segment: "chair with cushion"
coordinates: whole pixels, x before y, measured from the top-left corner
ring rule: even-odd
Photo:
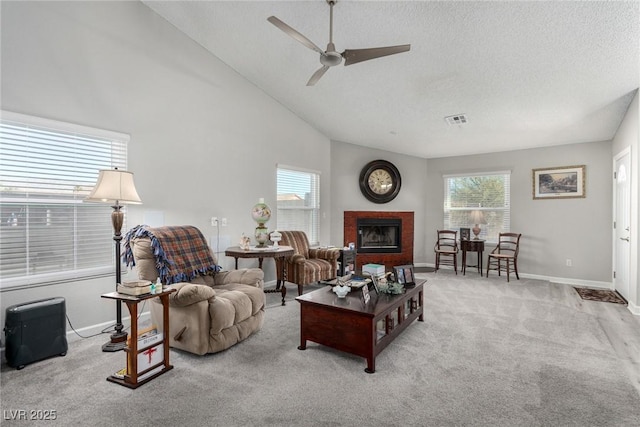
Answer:
[[[522,234],[517,233],[500,233],[498,243],[497,245],[488,256],[487,269],[487,278],[490,270],[497,270],[499,277],[502,271],[506,271],[508,283],[511,272],[515,273],[517,279],[519,280],[517,265],[517,260],[519,249],[519,242]]]
[[[448,265],[452,266],[457,276],[457,255],[459,250],[458,246],[457,231],[445,230],[437,230],[437,240],[434,246],[434,250],[436,257],[435,268],[437,272],[441,265]]]
[[[298,284],[298,295],[302,295],[303,286],[325,280],[330,280],[336,278],[337,268],[337,260],[340,255],[340,250],[337,248],[310,248],[309,242],[306,234],[302,231],[280,231],[282,235],[281,245],[290,246],[294,248],[294,255],[284,258],[277,258],[277,280],[285,285],[285,277],[281,277],[283,269],[281,264],[284,263],[284,271],[287,282]]]
[[[221,271],[216,259],[203,236],[197,228],[189,226],[151,228],[144,226],[137,226],[126,234],[124,241],[124,257],[127,265],[135,266],[139,280],[154,282],[159,277],[164,285],[169,285],[178,290],[169,296],[169,331],[164,331],[168,336],[171,347],[200,355],[222,351],[242,341],[263,326],[266,299],[263,290],[263,270],[256,268]],[[162,325],[162,303],[155,297],[150,304],[152,321],[158,326]]]

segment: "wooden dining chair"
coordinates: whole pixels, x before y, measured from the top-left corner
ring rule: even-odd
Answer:
[[[510,273],[515,273],[517,279],[519,280],[517,261],[519,249],[519,242],[521,237],[521,233],[500,233],[498,243],[497,245],[488,256],[487,269],[487,278],[490,270],[497,270],[499,277],[502,271],[506,272],[508,283],[510,277]]]
[[[452,265],[456,274],[457,274],[457,255],[459,250],[458,246],[457,231],[445,230],[437,230],[437,240],[434,246],[434,251],[436,255],[436,273],[441,265]]]

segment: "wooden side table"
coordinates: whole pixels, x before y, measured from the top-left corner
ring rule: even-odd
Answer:
[[[238,258],[257,258],[259,262],[259,268],[262,269],[263,259],[266,258],[273,258],[275,262],[276,258],[283,258],[294,254],[294,248],[289,246],[278,246],[277,248],[269,247],[265,249],[260,249],[254,248],[247,250],[242,249],[238,246],[230,247],[225,250],[225,256],[235,257],[235,269],[238,270]],[[264,290],[265,293],[270,293],[281,292],[282,296],[282,305],[285,305],[286,288],[284,284],[286,280],[286,272],[285,263],[282,263],[282,282],[278,280],[275,289]]]
[[[466,262],[467,252],[476,252],[478,259],[477,265],[468,267],[477,267],[478,271],[481,276],[483,275],[482,271],[483,257],[484,246],[485,240],[479,239],[473,239],[465,240],[461,239],[460,241],[462,254],[462,271],[464,276],[466,274],[467,260]]]
[[[177,290],[169,288],[160,293],[137,296],[132,296],[115,292],[104,294],[100,297],[110,299],[115,299],[120,303],[124,302],[129,310],[131,319],[130,344],[124,349],[127,354],[128,364],[128,371],[124,378],[118,378],[112,375],[106,378],[108,381],[116,383],[126,387],[134,389],[140,386],[173,368],[169,361],[169,295]],[[138,348],[138,324],[137,326],[138,312],[137,306],[140,302],[156,297],[160,298],[163,308],[163,336],[161,341],[163,353],[163,360],[155,365],[150,366],[142,372],[138,372],[137,360],[139,354],[157,346],[157,342],[145,348]]]

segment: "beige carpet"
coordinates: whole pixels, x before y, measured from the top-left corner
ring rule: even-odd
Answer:
[[[419,274],[429,280],[424,293],[425,321],[413,323],[376,358],[376,374],[365,374],[365,360],[309,342],[305,351],[299,351],[299,307],[289,292],[286,305],[281,307],[278,294],[269,294],[264,329],[225,352],[202,357],[171,350],[171,361],[175,368],[134,391],[106,381],[105,377],[123,366],[125,355],[100,352],[105,336],[70,343],[68,354],[29,365],[19,372],[2,365],[1,410],[57,410],[57,420],[49,422],[2,421],[2,426],[46,425],[65,426],[321,426],[398,426],[635,426],[640,418],[640,396],[610,340],[599,316],[581,311],[579,296],[564,285],[532,280],[511,280],[457,275],[441,270],[437,273]],[[590,309],[601,307],[620,312],[618,316],[627,320],[631,314],[623,305],[599,305]]]

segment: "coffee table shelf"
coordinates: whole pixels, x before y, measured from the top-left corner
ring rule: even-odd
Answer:
[[[406,289],[404,293],[399,295],[373,295],[369,303],[365,304],[358,290],[351,291],[345,298],[338,298],[329,286],[295,298],[300,304],[301,338],[299,349],[304,351],[308,340],[345,352],[366,358],[367,364],[366,373],[375,373],[375,357],[415,320],[424,321],[423,288],[424,280],[419,280],[413,288]]]

